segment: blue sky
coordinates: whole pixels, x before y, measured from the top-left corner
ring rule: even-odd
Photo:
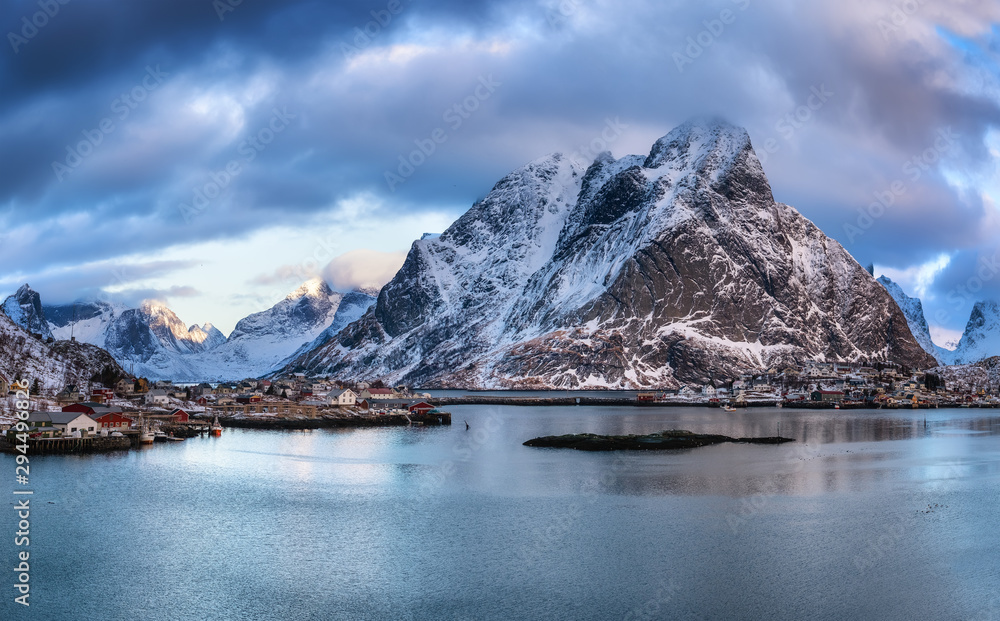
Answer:
[[[725,0],[704,3],[566,0],[498,2],[242,2],[198,0],[149,0],[128,4],[106,0],[2,0],[6,47],[0,51],[0,262],[0,293],[27,281],[51,303],[101,295],[132,303],[151,297],[165,300],[188,323],[213,322],[227,333],[241,316],[268,307],[310,276],[323,275],[339,288],[384,282],[422,232],[439,232],[513,168],[552,151],[588,153],[604,132],[614,156],[646,152],[657,138],[693,115],[717,114],[748,128],[777,198],[796,207],[859,259],[898,280],[908,293],[922,295],[936,339],[943,343],[963,328],[974,300],[1000,296],[1000,275],[987,268],[999,251],[998,197],[1000,6],[995,3],[824,1],[801,3]]]

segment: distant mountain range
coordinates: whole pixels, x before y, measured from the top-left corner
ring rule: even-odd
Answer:
[[[373,377],[427,387],[502,388],[616,388],[667,387],[730,376],[744,369],[786,365],[805,359],[889,359],[918,368],[936,363],[917,342],[896,302],[842,247],[788,205],[777,203],[745,130],[717,120],[684,124],[656,142],[647,155],[630,155],[617,160],[605,152],[586,167],[560,154],[543,157],[509,174],[440,236],[415,241],[400,271],[382,290],[374,307],[327,342],[296,357],[284,370],[352,377]]]
[[[338,330],[360,316],[375,300],[373,293],[360,291],[343,294],[334,291],[320,278],[305,283],[269,309],[241,319],[228,338],[211,324],[186,326],[171,309],[158,302],[146,301],[136,308],[102,300],[82,301],[72,304],[44,306],[39,295],[26,284],[3,302],[2,311],[18,325],[46,339],[69,340],[72,336],[77,341],[103,348],[124,367],[139,376],[180,381],[209,381],[261,376],[278,367],[292,354],[314,342],[322,342],[324,331]]]

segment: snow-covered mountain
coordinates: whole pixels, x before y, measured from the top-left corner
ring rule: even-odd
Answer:
[[[213,349],[225,343],[227,339],[226,336],[211,323],[206,323],[202,326],[193,325],[188,328],[189,339],[194,343],[201,344],[203,351]]]
[[[120,314],[129,309],[126,305],[120,303],[101,300],[94,300],[62,305],[43,305],[43,313],[55,338],[59,340],[68,340],[73,337],[80,341],[103,347],[107,326],[114,321]]]
[[[30,333],[39,334],[44,339],[54,338],[43,313],[39,294],[30,288],[29,284],[23,284],[16,293],[7,297],[0,308],[14,323],[22,327]]]
[[[950,363],[954,352],[943,348],[933,343],[920,298],[908,296],[899,285],[883,274],[877,279],[892,297],[900,308],[915,339],[926,352],[942,363]]]
[[[402,268],[380,292],[376,305],[328,342],[296,358],[284,370],[381,379],[414,385],[484,388],[677,386],[679,382],[699,382],[750,367],[775,366],[803,359],[889,359],[915,367],[933,366],[934,360],[916,342],[900,309],[882,286],[841,247],[791,207],[776,202],[745,130],[720,121],[683,124],[655,143],[649,154],[615,158],[604,152],[586,169],[560,154],[543,157],[509,174],[440,236],[414,242]]]
[[[959,365],[979,362],[987,358],[1000,355],[1000,305],[996,301],[988,300],[976,302],[974,306],[963,334],[954,352],[950,352],[950,357],[942,362]]]
[[[315,349],[327,343],[341,330],[351,323],[361,318],[368,309],[376,303],[378,290],[356,290],[344,294],[330,325],[311,341],[304,344],[283,360],[281,366],[289,363],[299,356]]]
[[[135,308],[105,301],[93,301],[40,308],[56,339],[69,339],[72,334],[77,340],[103,347],[136,375],[180,381],[229,380],[263,375],[301,348],[320,337],[327,328],[338,330],[359,317],[374,301],[374,295],[356,292],[343,295],[334,291],[320,278],[305,283],[269,309],[252,314],[238,322],[228,339],[211,324],[186,326],[171,309],[159,302],[147,301]]]
[[[57,341],[52,344],[47,344],[16,323],[4,313],[0,313],[0,374],[10,382],[18,378],[25,379],[30,383],[37,378],[43,389],[49,392],[57,392],[69,384],[85,387],[102,376],[115,380],[126,375],[123,370],[108,353],[97,347],[83,344]]]
[[[268,373],[298,349],[318,338],[328,328],[340,329],[361,315],[374,300],[373,296],[357,293],[342,294],[332,290],[324,280],[317,278],[306,282],[268,310],[252,314],[239,321],[225,343],[210,351],[194,357],[192,361],[200,370],[202,380],[261,376]],[[364,303],[358,296],[369,302],[359,312],[358,305]]]

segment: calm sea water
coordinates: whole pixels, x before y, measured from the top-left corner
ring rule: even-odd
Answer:
[[[700,408],[486,407],[453,407],[453,427],[297,432],[227,430],[221,438],[203,438],[113,455],[40,457],[32,459],[31,608],[12,605],[14,589],[3,587],[0,619],[174,620],[373,619],[1000,619],[1000,419],[992,410],[840,411],[751,410],[734,414]],[[668,428],[734,435],[786,435],[800,441],[780,446],[723,445],[670,453],[599,454],[523,447],[531,436],[576,432],[644,433]],[[7,584],[14,584],[13,510],[0,521]],[[4,490],[12,507],[14,459],[2,456]]]

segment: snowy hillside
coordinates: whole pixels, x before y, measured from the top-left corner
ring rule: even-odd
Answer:
[[[9,382],[19,378],[26,379],[30,382],[37,378],[45,392],[57,392],[69,384],[88,387],[92,378],[109,369],[113,378],[124,376],[124,372],[107,353],[96,347],[74,343],[56,343],[47,345],[13,322],[6,314],[0,313],[0,372]]]
[[[779,365],[803,359],[891,359],[917,368],[935,364],[912,337],[905,318],[892,298],[844,249],[789,206],[777,203],[745,131],[721,121],[687,123],[656,142],[647,156],[633,155],[616,160],[604,152],[586,169],[560,154],[543,157],[509,174],[440,236],[415,241],[401,269],[379,294],[376,305],[330,341],[296,358],[285,370],[385,380],[423,386],[490,387],[669,387],[751,367]]]
[[[976,392],[980,390],[989,390],[993,391],[1000,390],[1000,356],[993,356],[974,363],[944,366],[929,369],[928,372],[940,376],[948,389],[969,392]]]

